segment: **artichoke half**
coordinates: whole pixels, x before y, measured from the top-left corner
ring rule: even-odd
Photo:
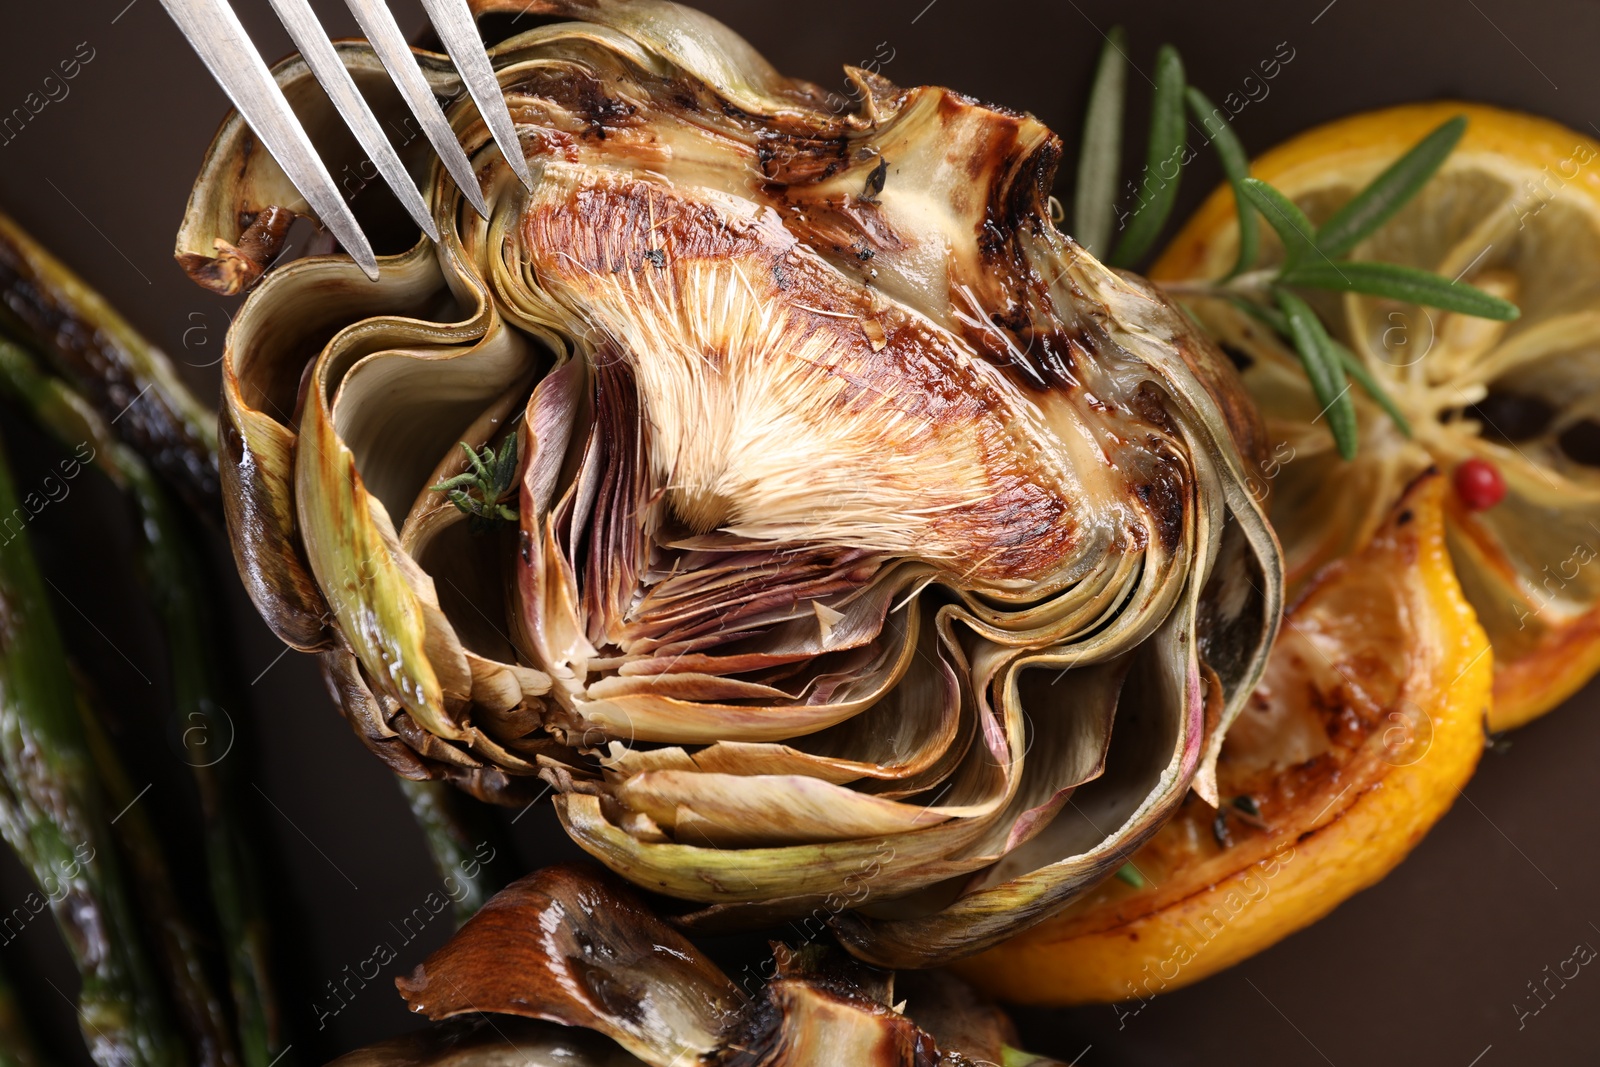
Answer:
[[[808,1067],[837,1064],[866,1067],[1062,1067],[1058,1062],[1021,1052],[1011,1020],[957,979],[941,971],[886,972],[863,964],[826,945],[773,943],[771,960],[746,967],[737,983],[624,887],[583,867],[559,865],[525,876],[491,899],[446,944],[396,984],[412,1010],[441,1024],[340,1058],[328,1067]]]
[[[679,921],[709,926],[813,916],[871,962],[915,967],[975,951],[1042,918],[1120,865],[1193,788],[1215,803],[1214,764],[1224,730],[1257,680],[1280,613],[1280,551],[1242,476],[1264,435],[1227,362],[1144,280],[1105,268],[1052,226],[1047,203],[1060,141],[1037,120],[938,88],[902,89],[854,69],[855,106],[778,74],[730,30],[694,11],[654,0],[538,0],[531,10],[579,19],[541,26],[491,50],[535,183],[518,184],[442,56],[419,55],[473,161],[492,212],[480,219],[435,166],[429,191],[443,239],[385,259],[376,284],[342,255],[303,259],[262,273],[302,201],[236,115],[218,133],[179,236],[179,258],[202,285],[233,292],[258,280],[228,339],[222,436],[230,528],[240,570],[262,614],[288,644],[321,652],[331,687],[359,735],[405,776],[447,777],[487,799],[522,804],[551,782],[560,819],[582,848],[639,885],[699,905]],[[291,57],[275,73],[313,129],[336,122],[302,62]],[[346,42],[340,52],[360,84],[375,91],[386,77],[365,45]],[[529,3],[479,0],[479,13]]]

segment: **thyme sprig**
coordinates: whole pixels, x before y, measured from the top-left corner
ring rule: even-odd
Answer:
[[[1125,97],[1126,35],[1119,26],[1107,35],[1090,95],[1078,171],[1074,225],[1093,254],[1106,255],[1114,218],[1123,221],[1122,234],[1106,260],[1114,266],[1136,267],[1160,235],[1174,206],[1181,167],[1192,160],[1182,116],[1185,104],[1216,152],[1235,198],[1239,221],[1239,250],[1233,269],[1220,281],[1200,280],[1163,285],[1174,296],[1224,297],[1273,329],[1297,354],[1341,454],[1347,460],[1356,456],[1360,438],[1350,389],[1353,379],[1408,437],[1412,430],[1399,408],[1367,366],[1333,335],[1297,290],[1315,289],[1366,294],[1499,321],[1512,321],[1521,314],[1514,304],[1460,281],[1399,264],[1349,259],[1348,255],[1412,200],[1435,174],[1462,138],[1468,120],[1459,115],[1438,126],[1318,227],[1286,194],[1248,174],[1248,158],[1224,115],[1200,90],[1184,84],[1183,65],[1175,50],[1164,44],[1158,54],[1145,171],[1137,204],[1119,217],[1116,193]],[[1283,260],[1274,267],[1255,269],[1261,239],[1257,215],[1265,219],[1284,247]]]
[[[479,454],[466,442],[459,442],[469,459],[469,469],[429,488],[433,491],[445,493],[450,502],[471,518],[473,530],[481,531],[491,528],[499,522],[517,522],[518,515],[515,505],[503,502],[515,487],[517,475],[517,436],[513,434],[507,437],[498,454],[487,444]]]

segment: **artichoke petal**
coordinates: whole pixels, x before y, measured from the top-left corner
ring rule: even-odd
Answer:
[[[328,648],[331,616],[326,598],[305,562],[294,503],[294,471],[298,398],[306,366],[328,336],[351,321],[346,317],[405,313],[435,300],[443,285],[437,260],[421,245],[405,255],[385,260],[385,285],[374,286],[346,260],[303,261],[265,279],[239,313],[228,337],[224,368],[221,428],[223,499],[235,557],[253,601],[274,632],[289,645],[306,650]]]
[[[449,943],[397,984],[412,1010],[434,1019],[484,1011],[526,1016],[598,1031],[650,1063],[691,1062],[716,1049],[741,1003],[734,985],[699,950],[628,894],[571,867],[554,867],[522,878],[490,900]]]
[[[1067,811],[1004,856],[960,897],[931,914],[839,915],[832,922],[842,941],[858,956],[881,965],[965,955],[978,946],[989,946],[1054,911],[1080,891],[1115,871],[1182,801],[1186,789],[1200,763],[1208,700],[1219,702],[1222,693],[1207,688],[1196,653],[1191,609],[1174,613],[1156,636],[1135,653],[1127,688],[1119,703],[1103,774],[1075,793]],[[1176,703],[1185,710],[1175,721],[1167,710]]]
[[[175,258],[195,282],[222,295],[237,295],[257,283],[283,249],[295,216],[315,218],[308,205],[236,110],[231,111],[209,147],[177,237]],[[346,136],[344,123],[320,88],[304,59],[297,52],[272,67],[273,75],[321,155],[331,159],[335,138]],[[391,79],[371,47],[364,41],[338,41],[333,44],[343,64],[367,99],[379,101],[378,112],[382,119],[405,114]],[[419,63],[430,86],[442,97],[460,93],[461,83],[447,57],[418,52]]]

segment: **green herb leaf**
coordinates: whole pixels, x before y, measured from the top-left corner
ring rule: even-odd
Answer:
[[[1199,90],[1191,86],[1186,90],[1185,97],[1191,111],[1202,123],[1234,193],[1238,217],[1239,236],[1238,255],[1234,266],[1227,277],[1232,277],[1250,269],[1254,264],[1259,248],[1259,227],[1255,212],[1242,187],[1243,181],[1249,177],[1248,157],[1222,112]]]
[[[472,473],[479,481],[488,482],[492,479],[488,466],[493,460],[493,452],[486,445],[484,451],[485,455],[481,456],[474,453],[468,444],[461,442],[461,446],[467,454]]]
[[[434,491],[446,492],[454,490],[469,488],[478,484],[478,478],[476,474],[469,470],[435,486],[431,487]]]
[[[1331,344],[1334,351],[1349,377],[1355,380],[1389,417],[1404,436],[1409,438],[1414,435],[1411,426],[1392,398],[1361,360],[1343,344],[1335,340]]]
[[[517,469],[517,436],[513,433],[506,440],[498,457],[491,447],[485,446],[479,454],[463,441],[460,445],[467,454],[470,469],[431,487],[431,491],[444,493],[452,504],[472,519],[472,528],[479,533],[499,522],[515,522],[518,517],[516,508],[501,502],[515,488]]]
[[[1152,111],[1145,166],[1138,190],[1138,198],[1129,221],[1109,260],[1113,265],[1131,267],[1144,257],[1160,233],[1174,206],[1186,150],[1187,131],[1184,115],[1185,74],[1180,55],[1171,45],[1164,45],[1157,53]]]
[[[1335,258],[1348,252],[1390,218],[1425,185],[1458,143],[1467,125],[1466,116],[1457,116],[1440,125],[1370,183],[1328,220],[1316,234],[1317,245],[1328,257]]]
[[[1146,882],[1142,875],[1131,862],[1123,865],[1118,869],[1115,876],[1136,889],[1144,889]]]
[[[1407,438],[1413,435],[1409,423],[1393,399],[1360,359],[1341,343],[1330,338],[1330,342],[1343,368],[1384,411]],[[1230,297],[1230,302],[1246,313],[1267,325],[1287,341],[1294,342],[1288,318],[1279,310],[1242,297]]]
[[[496,498],[502,497],[511,490],[516,480],[518,453],[517,439],[514,432],[508,439],[500,455],[494,471],[493,486],[496,492]],[[486,454],[493,455],[486,449]]]
[[[1321,258],[1315,243],[1315,229],[1309,218],[1289,198],[1267,183],[1258,179],[1246,177],[1239,182],[1244,194],[1278,234],[1285,248],[1284,272],[1290,270],[1307,260]]]
[[[1098,61],[1086,113],[1074,197],[1074,239],[1092,254],[1101,255],[1110,244],[1121,161],[1121,145],[1126,89],[1126,31],[1118,25],[1108,33]]]
[[[1288,320],[1290,338],[1304,366],[1315,396],[1322,407],[1340,454],[1346,460],[1354,459],[1359,443],[1354,406],[1344,368],[1323,325],[1313,310],[1302,298],[1282,288],[1275,288],[1274,294],[1280,309]]]
[[[1291,339],[1289,323],[1287,317],[1279,310],[1240,296],[1229,297],[1230,302],[1242,311],[1264,323],[1285,339]]]
[[[1421,270],[1395,264],[1359,261],[1336,262],[1307,263],[1284,271],[1279,280],[1282,284],[1374,295],[1500,321],[1512,321],[1520,316],[1517,305],[1472,286]]]

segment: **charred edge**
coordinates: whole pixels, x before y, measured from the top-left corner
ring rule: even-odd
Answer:
[[[752,1002],[723,1035],[722,1047],[713,1060],[717,1067],[759,1067],[773,1059],[781,1047],[783,1038],[783,1013],[768,990],[759,999]]]
[[[1179,431],[1169,414],[1161,388],[1148,380],[1140,384],[1132,397],[1131,406],[1136,414],[1145,422],[1170,437],[1179,437]]]
[[[1009,176],[993,185],[976,238],[978,249],[992,282],[990,297],[1006,309],[990,316],[993,327],[1010,338],[1010,345],[1003,345],[986,331],[966,330],[967,340],[994,361],[1015,368],[1026,385],[1038,391],[1050,388],[1075,389],[1079,383],[1075,367],[1076,353],[1092,354],[1097,346],[1084,331],[1064,328],[1055,312],[1050,283],[1033,268],[1018,239],[1023,232],[1039,236],[1050,226],[1048,200],[1062,153],[1060,138],[1051,135],[1028,155],[1020,156],[1015,128],[1007,128],[986,157],[975,155],[967,164],[974,179],[996,172]],[[997,155],[1004,161],[997,167],[992,162]]]
[[[759,130],[756,152],[762,175],[769,184],[768,195],[780,196],[787,187],[811,185],[827,180],[851,163],[850,140],[844,133],[827,136],[807,135],[767,127]],[[880,168],[886,173],[886,162],[880,161]],[[880,182],[876,192],[881,192],[883,187]]]
[[[877,165],[869,175],[866,181],[861,199],[867,202],[875,202],[885,189],[888,171],[888,160],[880,156]]]
[[[201,286],[224,295],[236,295],[252,286],[282,250],[290,227],[296,216],[294,212],[280,206],[270,206],[258,212],[241,212],[237,221],[241,232],[236,245],[219,238],[214,241],[214,256],[190,252],[179,253],[176,258],[188,276]]]
[[[1147,481],[1133,487],[1135,493],[1153,520],[1157,536],[1164,550],[1170,553],[1177,550],[1182,532],[1184,505],[1183,483],[1176,460],[1162,452],[1153,476]],[[1158,439],[1152,439],[1152,447],[1162,447]]]
[[[611,131],[633,125],[639,107],[625,99],[608,93],[603,82],[591,72],[568,66],[557,71],[541,70],[526,78],[517,88],[528,95],[551,100],[584,122],[589,137],[603,141]],[[668,97],[686,111],[697,112],[702,109],[690,86],[678,82]]]
[[[770,985],[760,999],[749,1005],[722,1036],[722,1046],[710,1061],[717,1067],[791,1067],[812,1062],[821,1050],[795,1047],[794,1034],[807,1032],[803,1026],[794,1031],[786,1025],[787,1016]],[[882,1020],[884,1040],[876,1046],[881,1054],[873,1062],[859,1067],[966,1067],[969,1061],[958,1055],[941,1053],[933,1037],[909,1020],[846,986],[808,979],[800,981],[822,994]]]

